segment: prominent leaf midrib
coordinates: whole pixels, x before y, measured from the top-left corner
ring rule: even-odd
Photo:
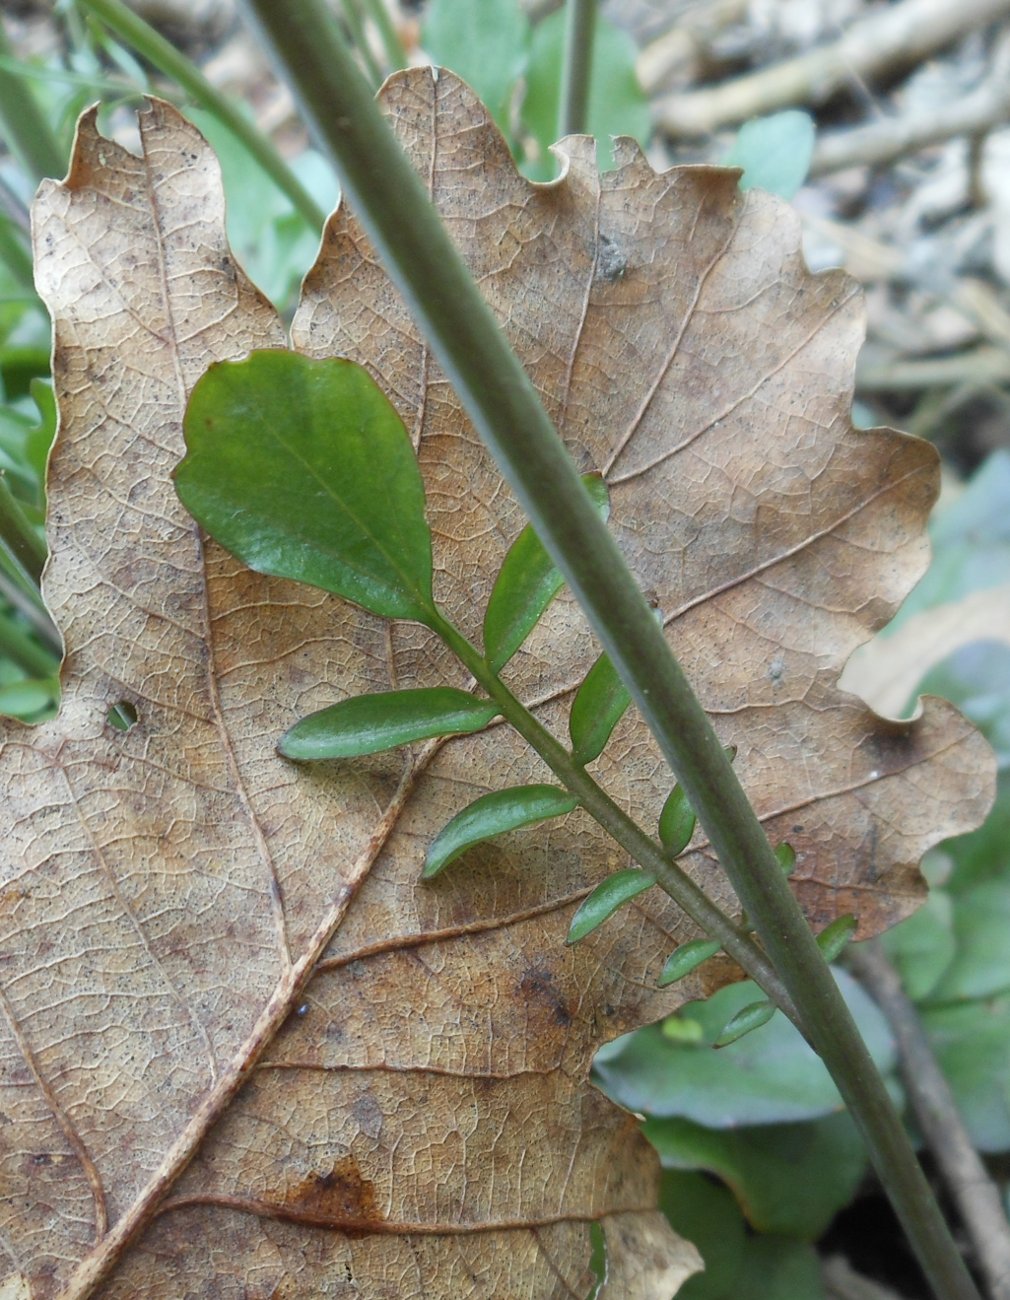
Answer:
[[[397,936],[353,949],[346,953],[320,962],[316,968],[319,973],[336,971],[356,962],[426,946],[465,938],[474,934],[486,934],[505,930],[566,909],[579,902],[591,893],[595,885],[588,885],[550,901],[500,916],[481,918],[455,926],[408,935]]]
[[[415,588],[414,577],[402,568],[398,554],[399,548],[392,550],[386,543],[382,533],[375,533],[370,526],[365,527],[357,513],[334,491],[311,463],[282,438],[274,426],[273,435],[278,445],[295,459],[300,462],[329,498],[352,519],[363,535],[367,537],[401,579],[405,588],[414,596],[418,604],[427,609],[434,608],[431,593]],[[345,554],[341,554],[341,563],[365,577],[367,572],[348,562]],[[376,580],[372,575],[371,582]]]
[[[622,1203],[612,1211],[534,1215],[519,1219],[472,1221],[412,1221],[349,1215],[337,1218],[331,1210],[298,1209],[285,1203],[218,1193],[202,1195],[195,1194],[170,1198],[163,1209],[173,1211],[196,1206],[216,1206],[265,1218],[290,1222],[304,1226],[320,1226],[333,1230],[379,1236],[409,1236],[424,1235],[444,1237],[480,1235],[507,1232],[528,1232],[563,1224],[593,1224],[616,1216],[654,1215],[658,1213],[655,1203]]]
[[[202,577],[200,611],[204,643],[207,648],[205,679],[208,699],[237,797],[244,813],[269,881],[268,892],[280,958],[286,970],[292,967],[292,958],[276,863],[248,791],[224,715],[216,669],[215,641],[210,607],[205,545],[198,529],[191,528],[199,552]],[[146,190],[157,251],[156,263],[163,308],[171,333],[169,353],[176,382],[181,429],[188,395],[184,376],[180,363],[179,342],[172,288],[167,272],[167,254],[160,200],[160,189],[152,172],[150,155],[146,138],[142,129],[142,158],[147,181]],[[271,324],[283,335],[279,317],[274,311]],[[226,255],[233,264],[231,249],[226,246]]]
[[[136,1235],[167,1203],[166,1193],[183,1173],[209,1133],[233,1101],[265,1051],[287,1021],[294,1003],[318,970],[318,962],[349,912],[358,892],[395,829],[425,767],[440,745],[432,740],[406,772],[344,882],[338,891],[301,957],[285,969],[248,1034],[211,1087],[198,1097],[191,1113],[159,1167],[116,1222],[81,1261],[61,1294],[61,1300],[86,1300],[112,1272]]]
[[[388,1061],[355,1064],[333,1063],[309,1059],[259,1060],[256,1070],[284,1071],[331,1075],[355,1075],[374,1074],[379,1076],[414,1077],[431,1077],[471,1081],[511,1082],[527,1078],[545,1079],[556,1075],[568,1078],[569,1062],[560,1060],[565,1051],[562,1045],[558,1050],[558,1063],[540,1068],[525,1067],[508,1070],[493,1070],[470,1066],[454,1068],[429,1064],[395,1064]],[[587,1068],[592,1051],[587,1048],[586,1055]]]

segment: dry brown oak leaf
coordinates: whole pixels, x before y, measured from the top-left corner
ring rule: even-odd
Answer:
[[[572,951],[562,944],[573,909],[623,856],[582,812],[482,847],[428,886],[418,883],[424,849],[447,818],[483,791],[551,776],[508,727],[352,762],[298,767],[276,756],[275,740],[298,716],[357,692],[465,681],[426,629],[384,622],[315,590],[257,576],[202,538],[171,489],[187,395],[210,361],[286,343],[279,317],[236,267],[225,241],[219,168],[199,134],[164,103],[142,115],[143,158],[103,139],[85,115],[66,182],[45,184],[34,211],[39,286],[54,318],[61,429],[51,468],[49,603],[67,641],[62,714],[43,727],[6,726],[0,1102],[0,1295],[126,1298],[431,1297],[585,1297],[592,1222],[603,1223],[611,1300],[667,1300],[697,1261],[655,1210],[657,1168],[632,1119],[586,1083],[594,1049],[730,975],[718,964],[672,991],[653,987],[665,957],[696,930],[664,895],[652,890]],[[816,925],[851,910],[869,934],[907,914],[921,897],[916,864],[927,845],[980,821],[993,783],[987,748],[950,706],[933,701],[915,724],[884,723],[833,684],[850,651],[886,619],[927,562],[922,523],[936,492],[936,456],[928,444],[886,431],[854,432],[849,420],[853,363],[863,330],[859,291],[841,272],[812,277],[803,266],[794,216],[768,196],[739,194],[734,172],[692,167],[655,175],[631,142],[619,145],[619,168],[599,179],[589,140],[567,140],[563,180],[537,187],[520,178],[486,112],[457,78],[423,69],[393,78],[384,107],[582,468],[606,473],[616,534],[713,720],[771,837],[796,847],[795,889]],[[473,638],[500,560],[524,521],[351,215],[333,216],[293,326],[294,346],[313,356],[346,355],[365,363],[398,407],[419,449],[435,541],[437,598]],[[572,691],[597,653],[577,608],[561,598],[505,673],[510,684],[562,738]],[[628,714],[596,768],[601,782],[650,829],[672,782],[640,721]],[[729,908],[732,897],[700,832],[684,863]],[[123,700],[137,712],[128,732],[110,726],[108,709]]]

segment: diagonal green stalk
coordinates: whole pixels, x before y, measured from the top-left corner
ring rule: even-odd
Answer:
[[[567,0],[565,37],[558,130],[558,137],[586,132],[593,46],[596,22],[597,0]]]
[[[423,188],[378,109],[321,0],[280,7],[271,0],[243,0],[290,81],[311,126],[338,167],[347,197],[478,431],[579,602],[681,784],[795,1006],[808,1039],[825,1062],[866,1141],[873,1163],[937,1295],[944,1300],[977,1300],[978,1295],[923,1176],[896,1111],[716,735],[672,654],[618,547],[598,517],[537,394],[449,238]]]
[[[342,0],[342,11],[355,48],[374,87],[378,88],[383,80],[382,72],[369,46],[363,18],[359,5],[359,0]]]
[[[21,75],[0,67],[0,133],[25,172],[36,182],[46,177],[59,178],[65,173],[67,160],[50,125],[34,97],[31,87]],[[11,57],[11,51],[2,22],[0,22],[0,55],[7,59]]]
[[[0,471],[0,544],[5,546],[20,568],[37,588],[48,553],[46,545],[28,519],[16,497],[11,493],[4,474]]]
[[[232,133],[281,190],[310,227],[321,230],[326,215],[281,156],[272,143],[237,107],[237,101],[228,97],[214,87],[192,61],[176,49],[152,27],[120,0],[78,0],[79,4],[97,17],[126,44],[174,81],[199,105],[213,113]]]
[[[63,653],[62,641],[49,615],[38,586],[31,583],[8,553],[0,549],[0,599],[7,601],[26,621],[36,636],[59,662]]]
[[[4,213],[0,212],[0,260],[24,289],[34,298],[34,285],[31,254],[28,249],[27,242],[13,220]]]
[[[723,948],[796,1024],[798,1020],[794,1005],[766,956],[745,931],[721,911],[677,864],[664,855],[659,846],[620,808],[586,770],[509,690],[476,648],[451,624],[439,614],[430,624],[499,708],[503,717],[524,738],[600,826],[646,870],[655,876],[657,884],[713,939],[718,940]]]
[[[383,45],[387,66],[390,71],[406,67],[408,63],[407,53],[398,35],[390,14],[383,0],[364,0],[364,5],[376,27]]]
[[[59,660],[34,641],[27,631],[14,620],[11,612],[0,613],[0,655],[19,665],[30,678],[50,678],[58,670]]]

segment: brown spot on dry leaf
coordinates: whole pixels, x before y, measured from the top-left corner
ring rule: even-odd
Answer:
[[[35,211],[39,287],[54,317],[61,431],[51,470],[49,602],[68,645],[61,717],[33,730],[7,723],[1,771],[7,810],[0,933],[3,968],[0,1158],[7,1182],[0,1212],[11,1279],[26,1279],[33,1300],[334,1295],[403,1300],[406,1296],[561,1297],[588,1293],[589,1224],[602,1222],[609,1252],[604,1297],[666,1300],[698,1262],[655,1210],[657,1166],[632,1121],[585,1081],[599,1042],[667,1012],[703,985],[655,991],[663,960],[694,928],[664,896],[650,892],[575,950],[561,943],[574,907],[623,857],[582,813],[481,848],[429,887],[417,883],[424,847],[450,814],[491,787],[546,779],[544,768],[505,727],[404,753],[304,770],[279,759],[273,744],[297,716],[355,692],[461,680],[423,628],[384,624],[319,592],[256,576],[200,537],[171,490],[186,396],[210,361],[285,343],[278,317],[232,263],[225,243],[219,170],[204,142],[170,107],[156,103],[142,116],[143,159],[126,154],[83,118],[68,182],[43,186]],[[816,924],[853,910],[867,934],[907,914],[921,894],[915,866],[927,846],[982,819],[993,781],[985,746],[952,708],[934,703],[916,724],[884,725],[835,683],[851,651],[887,618],[926,563],[922,526],[937,486],[933,449],[888,431],[854,432],[849,421],[852,369],[863,326],[859,294],[845,275],[809,276],[791,211],[709,167],[655,174],[630,142],[601,181],[586,140],[567,141],[565,179],[540,188],[520,179],[484,110],[455,78],[420,69],[395,78],[383,93],[387,112],[581,466],[607,474],[615,532],[713,719],[770,834],[797,849],[796,891]],[[346,354],[367,364],[399,408],[419,448],[435,539],[439,598],[471,633],[521,517],[352,217],[335,214],[293,327],[294,345],[312,355]],[[506,671],[510,684],[558,734],[595,647],[576,608],[562,598]],[[629,714],[596,769],[612,795],[652,828],[671,782],[643,726]],[[724,880],[700,836],[685,863],[727,905]],[[125,733],[106,726],[110,704],[132,702],[139,720]]]

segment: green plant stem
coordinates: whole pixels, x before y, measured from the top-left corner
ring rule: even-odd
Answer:
[[[657,883],[710,937],[719,941],[723,948],[795,1023],[798,1019],[791,1000],[764,953],[745,932],[719,909],[677,864],[665,856],[658,845],[622,810],[593,778],[511,692],[481,655],[452,624],[440,617],[431,624],[477,682],[499,706],[503,717],[532,747],[598,824],[646,870],[655,876]]]
[[[408,62],[406,51],[397,33],[388,9],[382,0],[364,0],[364,5],[371,17],[379,33],[384,49],[388,70],[391,71],[406,67]]]
[[[0,67],[0,129],[9,148],[27,174],[37,182],[46,177],[59,178],[66,172],[67,159],[24,77]],[[12,54],[5,30],[0,21],[0,55],[9,58]]]
[[[0,471],[0,544],[4,545],[34,586],[38,587],[48,553],[45,543],[27,518],[21,506],[8,487],[5,475]]]
[[[78,0],[79,4],[100,19],[122,40],[166,76],[175,81],[199,105],[214,114],[232,133],[290,201],[311,228],[320,230],[326,214],[295,175],[271,142],[237,107],[238,101],[227,97],[211,84],[196,66],[120,0]],[[288,6],[278,7],[282,15]]]
[[[0,614],[0,655],[14,662],[33,678],[50,678],[57,670],[59,661],[32,639],[28,632],[15,622],[12,616],[8,614]]]
[[[977,1292],[938,1209],[885,1088],[716,735],[672,654],[616,543],[601,522],[535,390],[451,242],[416,175],[403,154],[320,0],[279,7],[271,0],[243,0],[287,76],[312,127],[338,168],[347,197],[475,426],[585,612],[687,796],[799,1014],[806,1037],[822,1057],[861,1130],[878,1174],[936,1292],[944,1300],[977,1300]]]
[[[369,46],[365,26],[357,0],[343,0],[342,11],[355,48],[366,69],[374,88],[378,88],[383,80],[383,75],[378,63]]]
[[[63,648],[60,636],[52,621],[41,595],[39,588],[28,580],[10,556],[0,548],[0,597],[15,608],[30,625],[36,636],[58,661],[62,658]]]
[[[0,545],[0,598],[13,606],[29,625],[31,630],[58,663],[63,656],[63,647],[61,637],[53,622],[42,596],[39,581],[29,575],[7,547]]]
[[[34,285],[31,255],[26,242],[14,221],[5,214],[0,213],[0,260],[19,283],[23,287],[34,297]]]
[[[559,138],[572,134],[584,133],[587,129],[587,120],[592,57],[596,20],[597,0],[567,0],[564,54],[558,129]]]

